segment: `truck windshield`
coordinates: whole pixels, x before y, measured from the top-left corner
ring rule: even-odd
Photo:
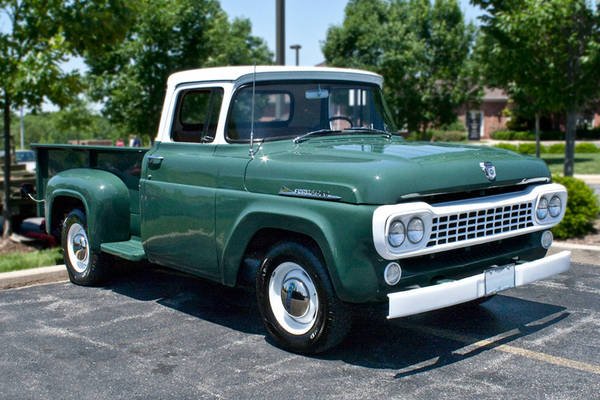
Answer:
[[[319,81],[310,82],[304,81],[287,81],[285,82],[256,82],[254,101],[254,138],[260,140],[293,139],[314,131],[327,134],[354,133],[371,133],[392,132],[396,130],[379,87],[375,85],[353,82]],[[250,136],[252,112],[252,84],[241,87],[235,94],[230,109],[226,130],[227,140],[234,142],[247,142]]]

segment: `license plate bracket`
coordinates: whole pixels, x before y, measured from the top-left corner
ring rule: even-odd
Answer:
[[[515,263],[502,266],[493,266],[489,269],[485,270],[485,295],[488,296],[507,289],[515,287]]]

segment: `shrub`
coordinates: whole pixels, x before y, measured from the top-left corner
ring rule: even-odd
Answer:
[[[578,236],[582,236],[594,230],[594,220],[599,217],[600,207],[598,199],[595,195],[594,191],[581,180],[570,177],[560,177],[553,177],[554,182],[562,184],[567,188],[568,194],[568,200],[565,215],[561,223],[556,226],[552,229],[554,236],[559,239],[564,239]]]
[[[466,128],[464,123],[458,120],[454,122],[449,124],[440,126],[438,130],[447,131],[462,131],[466,132]]]
[[[580,143],[575,146],[575,152],[578,153],[595,153],[600,152],[600,148],[599,148],[595,145],[592,143]]]
[[[407,141],[430,141],[432,137],[432,131],[428,131],[424,134],[421,132],[411,132],[404,136]]]
[[[498,140],[535,140],[535,132],[531,131],[520,131],[502,130],[491,133],[491,138]],[[540,140],[544,141],[547,140],[564,140],[564,132],[558,131],[540,131]]]
[[[555,154],[564,154],[565,152],[565,144],[563,143],[557,143],[549,146],[548,151],[548,153]]]
[[[463,141],[467,140],[467,131],[447,130],[432,130],[432,134],[434,141],[447,142],[454,142]]]
[[[512,151],[517,152],[517,146],[512,144],[506,143],[499,143],[493,146],[494,147],[504,149]]]
[[[536,144],[534,143],[521,143],[518,147],[518,152],[522,154],[536,154]],[[547,152],[547,148],[545,146],[541,145],[540,146],[540,153],[545,153]]]

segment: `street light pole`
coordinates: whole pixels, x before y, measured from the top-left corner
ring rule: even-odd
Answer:
[[[294,44],[296,45],[291,45],[290,48],[291,49],[295,50],[295,65],[298,66],[299,64],[299,50],[300,50],[302,46],[298,44]]]
[[[276,0],[276,65],[285,65],[285,0]]]

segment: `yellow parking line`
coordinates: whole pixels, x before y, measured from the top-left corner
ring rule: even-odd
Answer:
[[[447,330],[409,324],[400,324],[409,329],[418,331],[442,338],[464,343],[468,345],[464,348],[456,351],[462,354],[464,354],[486,347],[492,346],[501,340],[519,333],[518,329],[513,330],[487,339],[478,340],[474,338]],[[582,371],[589,372],[600,375],[600,366],[572,360],[522,348],[504,344],[500,344],[491,348],[492,349],[541,361],[559,366],[566,367]]]

